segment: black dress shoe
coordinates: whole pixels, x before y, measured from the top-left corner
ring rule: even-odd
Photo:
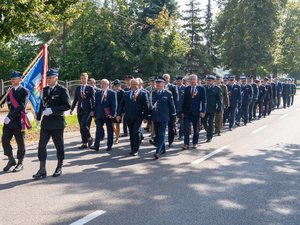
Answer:
[[[21,172],[19,171],[23,170],[24,167],[22,163],[18,163],[14,169],[13,168],[13,172]]]
[[[212,139],[207,139],[206,143],[207,141],[207,143],[211,142]]]
[[[99,151],[99,147],[95,146],[91,146],[90,149],[92,149],[96,151]]]
[[[149,140],[149,143],[154,146],[157,147],[157,143],[153,140]]]
[[[121,137],[127,137],[128,135],[129,134],[125,133],[120,136]]]
[[[133,152],[128,153],[132,156],[138,156],[138,152],[133,153],[135,152]]]
[[[39,171],[35,174],[33,176],[34,179],[38,180],[39,179],[43,179],[47,177],[47,174],[45,169],[39,169]]]
[[[91,136],[88,140],[88,147],[91,147],[93,144],[93,138]]]
[[[155,160],[158,159],[159,159],[159,155],[160,154],[156,153],[153,155]]]
[[[111,151],[112,149],[112,147],[107,147],[106,151]]]
[[[52,176],[55,177],[57,177],[61,175],[62,173],[62,167],[57,167],[55,170],[55,171]]]
[[[83,149],[87,149],[89,147],[85,144],[83,144],[79,147],[77,148],[82,150]]]
[[[16,162],[14,158],[10,158],[7,164],[3,169],[4,173],[5,172],[9,171],[11,167],[16,166]]]

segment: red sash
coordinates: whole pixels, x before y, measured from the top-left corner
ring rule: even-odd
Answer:
[[[32,126],[27,116],[26,107],[25,105],[25,108],[22,110],[21,115],[21,123],[22,131],[25,131],[27,129],[31,129],[32,127]],[[12,105],[16,110],[19,106],[19,104],[14,97],[12,93],[12,89],[13,91],[12,87],[11,90],[9,92],[9,97]]]

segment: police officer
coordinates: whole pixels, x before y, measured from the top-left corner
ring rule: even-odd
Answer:
[[[295,83],[295,81],[293,77],[291,80],[291,105],[293,105],[294,101],[294,97],[296,93],[297,87]]]
[[[112,148],[114,135],[113,132],[113,123],[116,116],[117,106],[117,97],[116,92],[110,89],[109,88],[109,81],[106,79],[102,79],[101,82],[101,91],[95,94],[95,104],[92,115],[93,114],[96,120],[96,136],[95,140],[94,145],[89,148],[99,151],[100,143],[101,136],[103,135],[103,128],[104,124],[106,124],[107,132],[107,147],[106,151],[110,151]]]
[[[220,136],[221,130],[223,123],[223,118],[224,110],[226,110],[228,108],[229,104],[228,92],[227,87],[226,85],[222,84],[222,79],[220,75],[216,75],[215,85],[216,84],[219,88],[220,86],[222,97],[222,105],[221,112],[217,112],[215,116],[215,133],[219,136]]]
[[[62,170],[63,161],[65,157],[64,152],[64,141],[63,137],[64,129],[66,125],[65,119],[64,112],[70,109],[70,100],[68,90],[62,86],[58,84],[58,78],[59,74],[58,70],[54,69],[50,69],[47,73],[47,80],[48,86],[43,89],[42,101],[37,117],[38,124],[42,118],[41,125],[40,138],[38,148],[38,158],[40,162],[40,168],[37,173],[32,177],[35,179],[40,179],[45,178],[47,174],[45,166],[47,157],[47,150],[46,148],[51,136],[53,141],[56,148],[58,162],[53,177],[61,176]]]
[[[179,102],[178,92],[176,86],[170,83],[170,75],[168,74],[164,74],[163,77],[165,80],[165,89],[171,92],[173,97],[173,100],[175,105],[175,109],[179,108],[178,107],[178,100]],[[169,120],[168,127],[168,140],[169,146],[172,146],[175,136],[176,132],[176,120]]]
[[[113,89],[116,93],[117,97],[117,106],[119,107],[125,92],[121,87],[121,81],[118,79],[117,79],[112,83],[113,85]],[[120,129],[120,125],[122,121],[120,121],[116,120],[114,124],[115,141],[115,144],[117,144],[119,143]]]
[[[285,82],[282,86],[283,86],[282,96],[283,102],[283,107],[285,108],[290,106],[290,103],[289,98],[291,94],[292,90],[291,89],[291,85],[289,83],[289,79],[287,78],[286,77]]]
[[[253,77],[252,76],[248,77],[247,81],[248,85],[251,85],[253,93],[252,100],[249,105],[249,122],[251,122],[255,117],[256,111],[255,104],[258,98],[258,87],[255,82],[254,84]]]
[[[8,94],[3,95],[0,99],[3,99],[5,95],[7,95],[2,104],[6,101],[8,106],[9,112],[7,116],[5,117],[4,122],[2,138],[2,144],[4,151],[4,155],[8,156],[8,163],[3,169],[4,173],[5,172],[9,171],[11,167],[15,166],[12,172],[18,172],[23,170],[23,161],[25,154],[24,132],[25,132],[24,128],[26,128],[21,126],[26,122],[29,122],[25,114],[26,106],[28,99],[28,90],[21,86],[22,77],[22,73],[15,71],[11,74],[11,85],[12,85],[8,91]],[[11,143],[10,143],[13,136],[15,137],[18,147],[17,154],[18,164],[15,160],[13,154]]]
[[[221,88],[218,86],[214,84],[215,76],[211,75],[207,75],[206,78],[206,84],[204,85],[206,92],[206,97],[207,101],[206,110],[205,116],[203,120],[203,125],[207,133],[207,138],[206,142],[211,142],[211,141],[213,137],[213,133],[215,114],[217,113],[221,113],[222,107],[222,95]]]
[[[258,78],[256,81],[256,83],[258,87],[258,97],[255,107],[255,109],[257,109],[258,106],[259,112],[258,119],[260,119],[261,118],[263,114],[263,110],[264,102],[266,94],[266,88],[264,84],[261,84],[261,82]],[[254,117],[256,117],[256,111],[255,112]]]
[[[158,76],[155,81],[156,83],[156,90],[152,93],[150,97],[151,113],[152,120],[154,123],[155,132],[156,136],[155,135],[154,141],[156,144],[156,153],[154,154],[154,158],[157,159],[163,154],[165,153],[165,137],[166,129],[170,120],[175,121],[176,119],[176,111],[172,93],[165,89],[165,78]]]
[[[178,120],[179,128],[178,136],[178,140],[182,140],[182,139],[184,135],[183,119],[182,114],[182,108],[184,95],[185,87],[183,84],[183,76],[178,76],[176,79],[176,85],[178,96],[178,104],[176,110]]]
[[[239,110],[238,118],[237,120],[238,126],[240,123],[240,119],[242,118],[245,126],[246,125],[247,125],[249,118],[249,106],[252,100],[253,94],[253,90],[251,85],[246,83],[246,78],[247,77],[244,76],[240,77],[241,83],[241,93],[242,97],[241,104],[241,110]]]
[[[264,106],[263,115],[265,118],[268,114],[269,116],[271,112],[272,100],[272,87],[270,83],[269,84],[269,79],[270,78],[266,77],[264,79],[264,85],[266,89],[266,93],[264,101]]]
[[[238,106],[241,105],[241,89],[240,85],[235,82],[235,76],[230,76],[229,79],[229,83],[227,87],[228,88],[229,98],[229,106],[227,110],[225,112],[224,120],[225,122],[228,117],[229,123],[229,129],[231,132],[234,123],[235,121],[235,116],[237,109]]]
[[[123,97],[118,108],[118,112],[117,121],[121,121],[122,114],[124,114],[124,118],[127,124],[129,129],[131,149],[130,155],[137,156],[142,138],[141,127],[142,121],[147,122],[148,117],[149,113],[149,99],[146,92],[138,87],[139,82],[135,79],[131,79],[130,83],[131,89],[125,92]]]
[[[276,108],[278,109],[281,103],[282,89],[282,83],[277,79],[279,78],[275,78],[274,81],[276,89],[276,99],[275,97]]]
[[[91,136],[90,131],[90,127],[92,118],[90,114],[94,106],[95,100],[95,96],[94,89],[93,87],[88,85],[87,83],[88,79],[88,74],[83,72],[80,76],[81,81],[81,85],[76,88],[75,90],[74,99],[71,107],[70,114],[72,115],[73,111],[77,104],[77,116],[80,127],[80,131],[82,144],[79,148],[80,149],[85,149],[92,146],[93,142],[93,138]]]
[[[200,125],[199,122],[200,118],[204,118],[206,110],[206,96],[205,89],[202,85],[198,85],[198,76],[192,73],[189,77],[189,83],[190,85],[185,88],[182,110],[184,121],[184,143],[183,150],[189,149],[190,137],[190,125],[192,122],[193,130],[193,148],[196,149],[198,144],[199,138]]]

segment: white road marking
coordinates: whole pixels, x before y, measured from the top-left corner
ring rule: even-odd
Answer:
[[[203,157],[192,162],[192,164],[198,164],[208,159],[222,151],[230,147],[231,146],[225,145],[227,146],[224,146],[218,149]]]
[[[104,214],[105,213],[107,212],[102,210],[98,210],[86,216],[81,219],[78,220],[71,224],[69,225],[81,225],[85,224],[99,216]]]
[[[282,119],[288,116],[288,114],[285,114],[281,116],[280,119]]]
[[[267,127],[267,125],[265,125],[263,126],[258,129],[253,131],[252,134],[255,134],[259,132]]]

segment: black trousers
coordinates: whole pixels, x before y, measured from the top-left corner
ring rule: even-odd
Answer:
[[[129,130],[130,138],[131,152],[133,153],[137,153],[139,151],[141,139],[142,137],[141,128],[140,130],[142,121],[140,120],[127,120],[126,122]]]
[[[270,106],[271,99],[265,99],[264,101],[264,105],[263,116],[266,116],[268,113],[269,115],[270,109],[271,104]]]
[[[90,132],[91,118],[89,113],[84,113],[83,111],[79,111],[78,115],[77,116],[80,127],[80,132],[83,145],[84,144],[88,143],[88,140],[91,136]]]
[[[17,159],[23,159],[25,154],[25,151],[24,132],[21,131],[21,129],[14,129],[7,127],[9,126],[4,125],[3,127],[2,144],[4,151],[4,155],[9,156],[13,156],[13,153],[11,144],[11,140],[13,136],[15,137],[17,144],[18,148],[17,153]]]
[[[47,130],[42,128],[40,132],[40,137],[38,149],[38,157],[40,161],[46,161],[47,157],[47,145],[50,139],[51,136],[52,138],[52,139],[56,148],[56,153],[58,161],[59,160],[64,160],[65,155],[64,154],[64,141],[63,137],[64,129]]]
[[[176,121],[172,121],[171,118],[168,123],[168,142],[170,146],[173,142],[175,137],[176,129]]]
[[[207,134],[207,138],[208,140],[212,139],[213,135],[214,124],[215,114],[216,113],[206,113],[204,119],[202,120],[203,122],[204,129],[206,130]]]
[[[126,120],[125,120],[123,116],[123,132],[124,134],[128,134],[128,128]]]
[[[112,147],[113,143],[114,132],[113,131],[113,121],[112,119],[104,118],[102,119],[96,119],[96,136],[94,144],[94,146],[99,148],[100,146],[101,136],[102,138],[104,131],[104,127],[103,129],[104,124],[106,124],[107,132],[107,147],[110,148]]]

